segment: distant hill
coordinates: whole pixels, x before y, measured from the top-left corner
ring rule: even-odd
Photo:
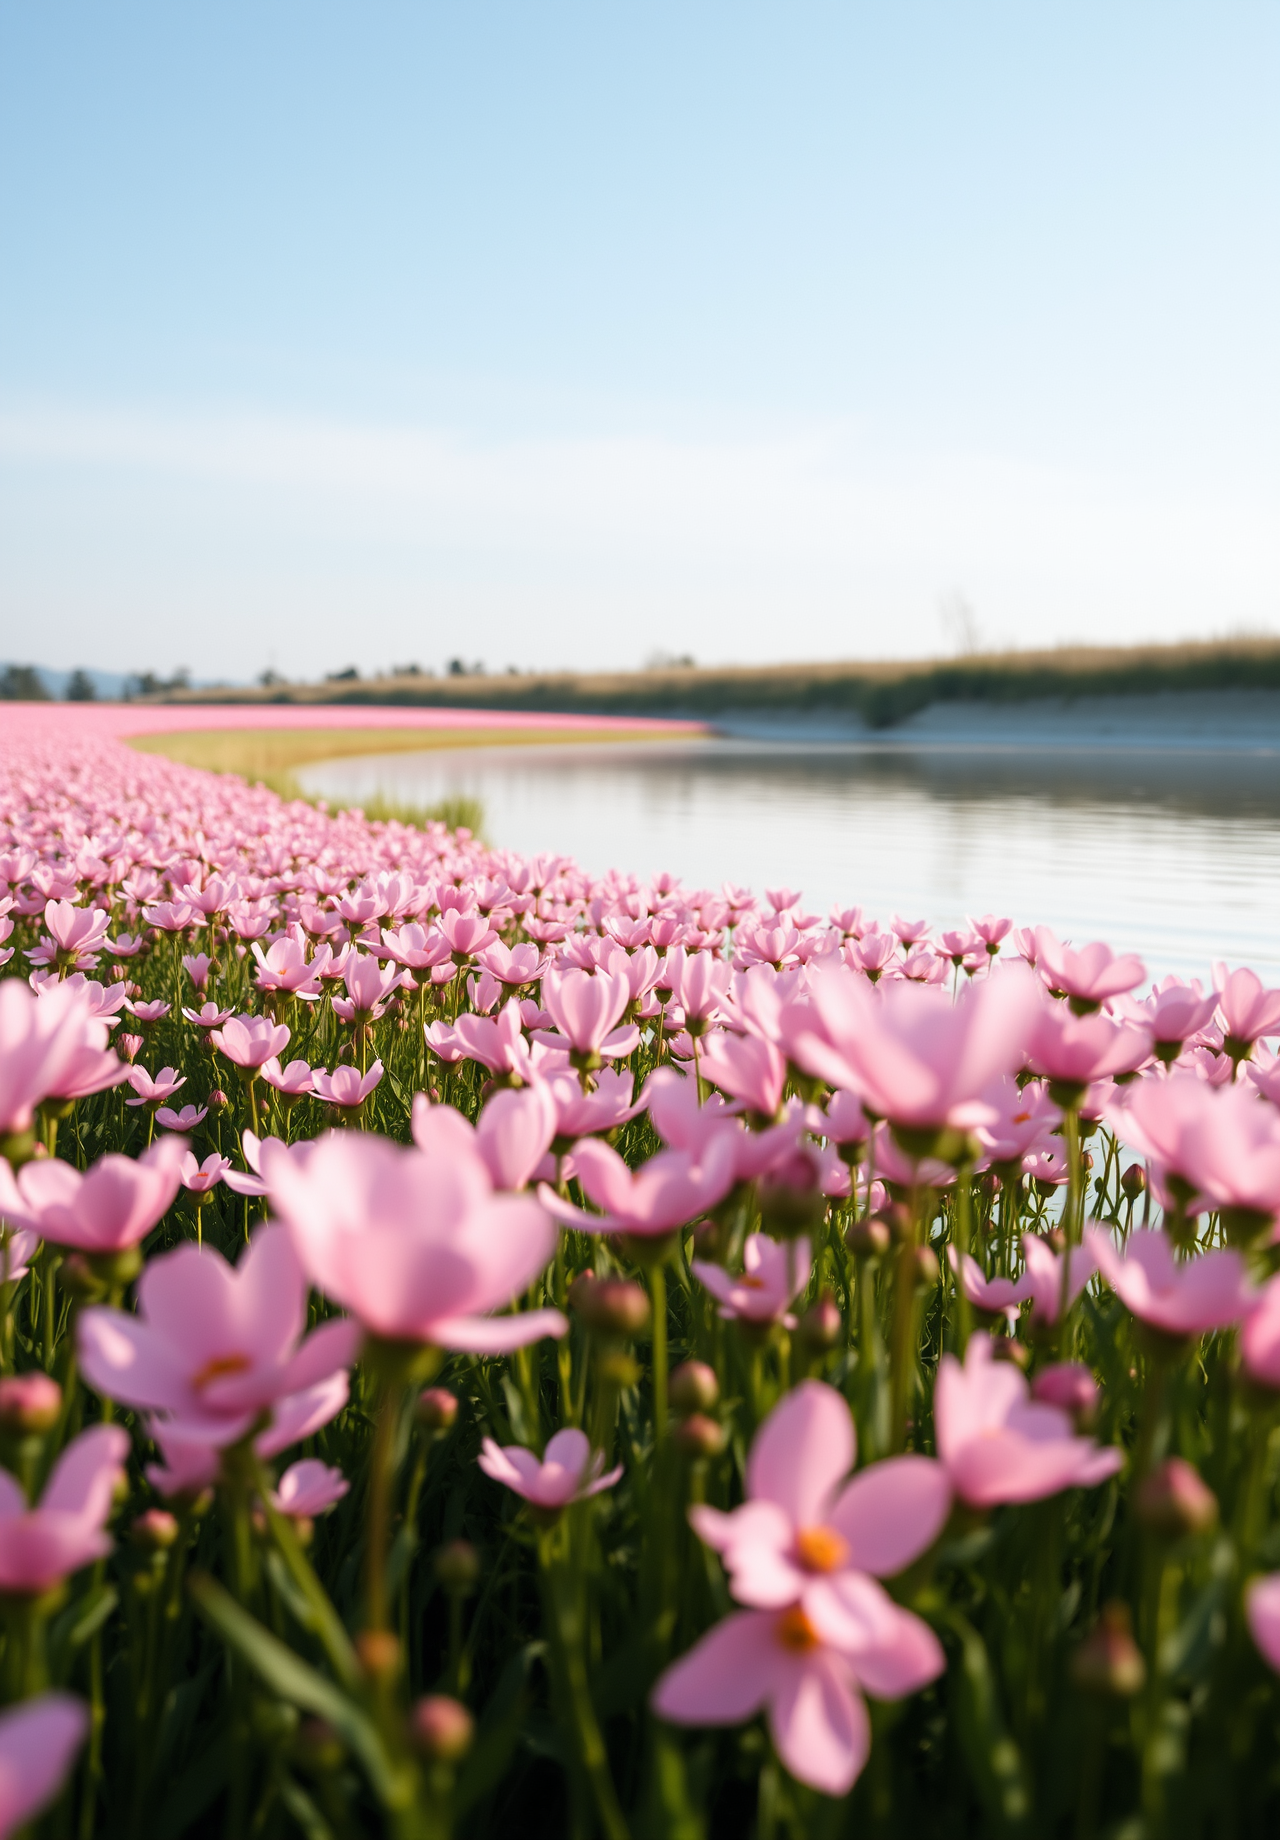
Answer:
[[[87,669],[83,672],[93,686],[95,700],[116,701],[123,698],[130,679],[124,674]],[[51,700],[64,700],[73,674],[73,670],[59,670],[42,666],[34,666],[35,672]],[[15,661],[0,661],[0,676],[9,671],[27,668]]]
[[[707,668],[678,663],[640,671],[604,674],[487,675],[469,671],[440,677],[414,670],[365,680],[353,671],[319,683],[195,689],[167,693],[155,700],[201,703],[464,707],[610,715],[647,715],[720,720],[735,716],[845,716],[875,729],[889,728],[935,703],[991,703],[1184,691],[1280,689],[1280,639],[1263,638],[1133,647],[1064,647],[1051,650],[969,655],[942,660],[862,661]]]

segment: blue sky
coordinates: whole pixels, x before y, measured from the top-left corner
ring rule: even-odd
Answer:
[[[954,645],[960,600],[983,641],[1020,644],[1280,629],[1280,14],[1272,4],[779,6],[80,6],[0,3],[0,656],[247,678],[269,664],[294,674],[464,653],[491,666],[633,665],[662,649],[714,660],[921,654]]]

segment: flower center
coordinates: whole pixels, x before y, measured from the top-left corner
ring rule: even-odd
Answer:
[[[832,1528],[821,1525],[799,1528],[795,1537],[795,1552],[801,1563],[807,1570],[826,1573],[839,1569],[846,1561],[848,1554],[848,1543]]]
[[[738,1280],[739,1287],[754,1290],[763,1290],[765,1286],[764,1281],[755,1275],[743,1274]]]
[[[796,1604],[781,1613],[776,1626],[776,1634],[781,1645],[792,1652],[803,1653],[819,1645],[820,1637],[800,1605]]]
[[[253,1364],[249,1356],[242,1354],[232,1354],[210,1358],[192,1377],[191,1382],[192,1389],[199,1392],[216,1380],[248,1371]]]

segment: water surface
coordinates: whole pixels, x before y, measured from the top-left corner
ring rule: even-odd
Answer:
[[[1048,925],[1077,943],[1097,937],[1142,952],[1153,974],[1171,970],[1208,977],[1213,959],[1248,963],[1280,983],[1280,749],[1249,735],[1173,746],[1159,735],[1036,747],[1030,734],[997,744],[910,735],[896,741],[812,742],[739,738],[616,746],[504,748],[348,759],[309,766],[302,776],[309,791],[351,803],[376,794],[425,804],[462,792],[482,800],[490,842],[525,852],[570,854],[590,870],[672,871],[693,888],[734,884],[801,889],[811,911],[858,903],[884,921],[895,912],[947,925],[989,910]]]

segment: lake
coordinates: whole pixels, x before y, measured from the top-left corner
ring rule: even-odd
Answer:
[[[316,764],[299,774],[309,793],[355,804],[376,794],[426,804],[462,792],[482,800],[489,841],[521,852],[570,854],[590,870],[672,871],[693,887],[734,884],[802,889],[810,911],[857,903],[885,922],[894,912],[946,926],[990,910],[1024,923],[1043,922],[1077,943],[1096,938],[1142,953],[1153,975],[1171,971],[1208,978],[1214,958],[1250,965],[1280,983],[1280,729],[1271,698],[1238,699],[1199,726],[1185,719],[1189,699],[1174,699],[1175,724],[1154,697],[1124,721],[1110,699],[1103,711],[1020,708],[984,725],[970,712],[925,715],[887,737],[808,738],[760,732],[673,743],[481,749],[365,757]]]

